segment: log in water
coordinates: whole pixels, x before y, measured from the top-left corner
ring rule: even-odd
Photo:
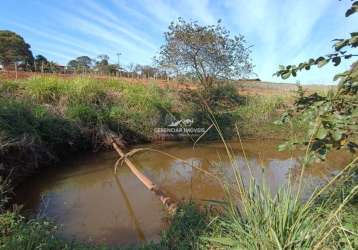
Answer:
[[[135,244],[140,242],[159,239],[160,231],[167,226],[165,218],[166,212],[157,196],[148,190],[131,172],[127,167],[119,167],[116,176],[113,170],[113,166],[119,156],[114,152],[104,152],[97,154],[82,156],[77,160],[54,167],[47,170],[23,184],[17,191],[17,199],[19,203],[24,203],[26,210],[37,216],[46,216],[63,225],[63,230],[59,233],[66,238],[76,238],[83,241],[111,244]],[[192,144],[176,143],[168,143],[160,145],[146,145],[145,147],[154,147],[193,163],[194,168],[187,165],[182,162],[154,152],[139,152],[131,158],[137,167],[154,182],[176,200],[191,199],[201,202],[206,199],[223,199],[223,192],[221,186],[215,179],[201,171],[198,168],[212,173],[230,183],[234,183],[232,166],[228,162],[224,147],[221,143],[212,143],[192,148]],[[235,166],[243,173],[244,179],[250,174],[246,164],[250,165],[253,175],[260,180],[264,177],[272,191],[276,190],[280,185],[286,183],[289,171],[294,176],[299,174],[299,152],[276,152],[276,145],[280,142],[274,141],[251,140],[243,142],[248,158],[248,163],[244,158],[240,145],[236,142],[230,142],[235,154]],[[341,153],[336,153],[325,163],[316,165],[307,169],[305,180],[313,186],[328,178],[344,166],[349,160],[349,156]]]

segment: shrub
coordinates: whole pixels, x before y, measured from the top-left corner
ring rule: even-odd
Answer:
[[[35,101],[39,103],[44,103],[51,104],[58,103],[61,97],[66,95],[69,90],[69,85],[66,84],[65,81],[60,78],[54,77],[35,77],[28,80],[23,85],[28,95]]]
[[[83,125],[89,127],[94,127],[100,123],[101,121],[101,116],[99,112],[95,107],[91,105],[81,104],[76,104],[68,107],[66,114],[69,118],[79,122]]]
[[[202,127],[207,128],[215,121],[221,129],[225,138],[231,138],[234,134],[235,121],[237,121],[237,117],[233,111],[243,104],[244,98],[239,95],[235,86],[231,84],[224,84],[226,85],[219,86],[215,85],[210,88],[204,89],[199,89],[195,91],[187,89],[180,92],[181,99],[187,106],[184,112],[185,117],[191,117],[194,121],[193,127]],[[218,132],[211,128],[203,138],[208,139],[218,139]]]
[[[199,246],[199,238],[203,233],[207,227],[207,216],[204,212],[199,210],[198,205],[192,202],[187,202],[179,206],[175,215],[171,218],[170,223],[171,223],[169,229],[163,232],[161,241],[160,246],[164,249],[182,250],[191,249],[197,249]]]

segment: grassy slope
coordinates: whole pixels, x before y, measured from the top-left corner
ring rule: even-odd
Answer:
[[[154,128],[167,126],[167,118],[174,114],[178,117],[194,118],[197,126],[207,125],[202,114],[196,112],[190,104],[181,102],[177,89],[159,87],[155,84],[134,84],[118,79],[99,79],[84,77],[70,78],[48,77],[35,77],[16,81],[0,81],[0,155],[4,160],[5,169],[0,170],[0,175],[6,175],[12,171],[12,175],[16,177],[30,174],[32,170],[65,157],[75,152],[91,149],[96,149],[103,146],[103,130],[108,129],[123,136],[124,140],[130,144],[152,140],[154,136]],[[231,111],[231,119],[223,119],[223,123],[239,121],[240,132],[242,136],[273,137],[278,137],[283,128],[273,126],[273,122],[277,117],[279,111],[285,106],[288,101],[287,97],[279,96],[268,96],[264,97],[248,96],[244,104]]]
[[[16,81],[5,81],[0,83],[0,154],[4,163],[1,174],[7,174],[11,172],[13,176],[20,176],[29,174],[39,167],[59,159],[74,152],[101,146],[101,132],[104,127],[123,135],[128,142],[135,143],[152,139],[154,127],[165,125],[164,118],[168,111],[181,115],[191,111],[180,101],[176,90],[151,85],[131,84],[125,81],[116,79],[70,78],[42,77],[37,77]],[[264,97],[251,96],[246,99],[245,104],[231,111],[239,122],[240,133],[244,136],[277,137],[282,131],[282,127],[277,129],[271,124],[277,117],[279,111],[289,104],[287,97],[271,95]],[[72,243],[61,241],[54,236],[55,226],[46,222],[36,221],[27,221],[11,213],[1,215],[0,219],[5,226],[0,228],[1,236],[0,245],[6,243],[9,248],[22,245],[24,249],[31,249],[38,244],[43,244],[43,249],[72,249]],[[203,229],[203,221],[210,219],[197,210],[194,205],[189,204],[174,217],[172,226],[158,245],[144,246],[149,249],[167,248],[187,249],[198,245],[198,238],[192,235],[199,235]],[[76,248],[85,250],[89,247],[75,243]]]
[[[128,143],[134,143],[148,141],[153,135],[154,128],[161,125],[165,109],[169,111],[175,101],[170,91],[154,86],[132,85],[125,82],[108,80],[104,82],[89,78],[64,79],[60,78],[45,78],[41,77],[25,80],[4,82],[0,84],[0,151],[5,167],[1,175],[12,172],[13,176],[26,175],[31,169],[52,162],[77,151],[100,147],[103,142],[102,133],[103,129],[109,129],[123,136]]]

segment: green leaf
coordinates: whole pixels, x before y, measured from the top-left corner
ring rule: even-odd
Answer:
[[[335,130],[332,134],[332,136],[335,141],[339,141],[341,140],[343,135],[343,131],[339,130]]]
[[[325,138],[328,134],[328,131],[323,127],[321,127],[317,132],[317,133],[316,137],[321,140]]]
[[[344,41],[337,42],[334,46],[336,51],[338,51],[344,47],[348,44],[348,40],[342,40]]]
[[[224,237],[218,237],[214,238],[208,237],[199,237],[203,240],[214,242],[227,246],[229,246],[233,247],[239,244],[238,243],[237,241],[230,238]]]
[[[354,36],[356,37],[352,37],[349,41],[349,45],[350,43],[353,47],[357,46],[358,40],[358,36]]]
[[[325,58],[321,56],[317,58],[315,62],[317,64],[321,61],[325,60]]]
[[[355,13],[356,12],[358,12],[358,3],[356,2],[355,1],[352,5],[352,7],[346,11],[345,16],[347,17]]]
[[[358,108],[355,108],[352,112],[352,117],[358,117]]]
[[[288,142],[284,142],[286,143],[281,143],[283,144],[278,145],[278,149],[277,147],[278,151],[282,152],[280,151],[284,151],[288,149],[289,149],[290,145],[290,143]]]
[[[297,73],[296,75],[296,70],[292,69],[291,73],[292,71],[292,76],[295,77],[296,77]]]
[[[338,66],[341,62],[341,58],[339,57],[335,57],[331,60],[334,62],[334,66]]]
[[[329,61],[328,59],[322,59],[324,60],[320,60],[318,63],[318,67],[320,68],[327,64]]]
[[[290,77],[291,76],[291,72],[289,70],[288,72],[281,75],[282,79],[286,79]]]

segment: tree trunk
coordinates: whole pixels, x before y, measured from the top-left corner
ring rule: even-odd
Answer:
[[[14,63],[15,67],[15,78],[17,81],[18,77],[17,66],[17,62]]]

